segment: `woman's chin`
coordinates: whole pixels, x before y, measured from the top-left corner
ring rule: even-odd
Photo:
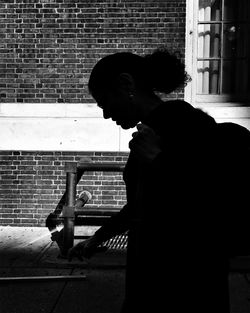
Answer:
[[[137,124],[139,122],[131,121],[117,121],[116,124],[122,128],[126,130],[132,128],[134,128]]]

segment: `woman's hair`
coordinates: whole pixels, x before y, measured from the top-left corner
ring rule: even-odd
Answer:
[[[89,90],[91,94],[98,90],[112,87],[121,73],[130,73],[135,80],[137,87],[153,92],[169,93],[181,87],[184,87],[190,79],[189,75],[185,72],[185,66],[175,54],[171,54],[165,49],[158,49],[151,54],[143,56],[136,55],[130,52],[122,52],[109,55],[101,59],[94,67],[91,73],[88,85]]]

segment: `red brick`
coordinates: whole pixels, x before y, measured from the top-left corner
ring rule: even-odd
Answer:
[[[22,158],[26,165],[17,164],[14,171],[4,169],[5,166],[9,166],[8,163],[2,166],[1,177],[0,192],[1,196],[0,209],[0,224],[4,225],[9,224],[13,225],[32,226],[44,225],[45,220],[49,213],[53,211],[65,190],[66,176],[64,170],[64,163],[67,161],[80,160],[83,156],[87,156],[94,160],[103,161],[127,159],[127,153],[106,152],[80,152],[20,151],[2,151],[0,154],[12,164],[17,157]],[[93,197],[88,205],[119,207],[125,204],[126,198],[126,194],[123,180],[121,174],[116,172],[104,173],[96,171],[83,176],[77,187],[77,195],[84,188],[89,189],[92,193]],[[37,166],[33,167],[27,165],[36,161]],[[54,163],[61,163],[60,170],[57,165],[55,169]],[[50,167],[50,171],[45,170]],[[47,175],[49,171],[50,175]]]
[[[70,1],[66,0],[54,1],[30,1],[20,2],[12,0],[0,4],[0,17],[4,32],[0,32],[0,66],[2,70],[0,76],[1,102],[6,103],[16,102],[21,103],[53,103],[58,102],[81,103],[93,103],[86,86],[91,69],[96,62],[106,54],[121,51],[134,51],[140,54],[149,53],[156,48],[162,46],[179,51],[183,58],[185,49],[185,0],[168,1],[156,0],[144,1],[140,0],[126,1]],[[64,162],[69,161],[79,161],[83,156],[91,157],[94,162],[118,162],[127,160],[127,153],[46,151],[0,151],[1,164],[0,205],[0,214],[12,214],[8,211],[2,210],[16,210],[13,214],[20,214],[20,218],[7,218],[1,215],[0,224],[20,225],[25,226],[44,225],[46,216],[54,209],[65,189],[65,181]],[[88,187],[93,193],[92,205],[118,207],[125,203],[126,194],[121,174],[93,172],[85,176],[78,185],[79,192],[83,187]],[[165,99],[183,97],[183,91],[171,94]],[[25,209],[30,211],[34,218],[26,218],[23,214]],[[102,199],[103,193],[111,199]]]
[[[66,0],[37,3],[21,3],[17,5],[12,0],[0,6],[1,25],[5,28],[6,32],[0,33],[3,45],[0,51],[1,67],[5,69],[16,69],[15,73],[2,72],[1,76],[7,84],[7,78],[11,79],[9,88],[1,93],[1,101],[6,103],[11,102],[31,102],[40,103],[69,102],[76,103],[93,101],[81,85],[81,80],[87,81],[91,69],[98,59],[108,53],[127,50],[143,54],[163,45],[184,52],[185,44],[185,0],[173,1],[152,0],[146,2],[141,0],[116,2],[107,0],[100,3],[96,1],[70,2]],[[42,79],[51,78],[53,69],[54,79],[43,89],[43,85],[22,87],[26,90],[17,92],[18,81],[24,80],[27,72],[32,76],[31,81]],[[79,69],[79,73],[75,75],[77,88],[72,89],[66,81],[62,65],[73,65]],[[57,84],[60,94],[65,95],[71,93],[69,98],[64,96],[60,97],[53,91],[48,94],[49,89],[54,89]],[[47,64],[51,64],[50,72],[46,69]]]

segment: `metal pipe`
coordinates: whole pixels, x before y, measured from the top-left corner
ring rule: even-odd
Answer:
[[[84,275],[78,275],[74,276],[70,275],[66,275],[64,276],[42,276],[24,277],[0,277],[0,283],[13,282],[37,282],[56,281],[63,281],[68,280],[66,281],[77,280],[81,280],[86,279],[86,276]]]
[[[74,208],[76,196],[77,174],[77,163],[75,162],[68,162],[65,164],[66,178],[66,204],[63,209],[64,226],[63,233],[63,248],[62,255],[65,256],[67,255],[68,251],[72,246],[73,248],[74,240]]]
[[[77,180],[76,185],[80,180],[85,171],[108,171],[121,172],[123,171],[125,167],[125,163],[124,162],[116,163],[107,162],[103,163],[97,163],[83,162],[79,162],[77,165]],[[66,202],[66,190],[65,192],[57,205],[57,206],[54,212],[59,215],[61,213],[62,209]]]
[[[63,247],[61,250],[62,257],[66,257],[69,249],[73,247],[74,241],[75,210],[76,191],[76,187],[81,178],[85,171],[96,171],[123,172],[126,164],[122,162],[118,163],[104,162],[106,163],[92,163],[88,161],[83,161],[78,163],[76,162],[65,162],[66,180],[66,190],[58,205],[56,209],[57,212],[63,211],[62,216],[64,220],[63,239]]]
[[[66,181],[66,190],[67,194],[66,199],[66,205],[69,206],[73,206],[75,205],[76,191],[76,173],[73,173],[67,172]]]
[[[117,172],[121,172],[123,171],[125,167],[125,163],[122,162],[118,163],[107,162],[103,163],[89,163],[79,162],[77,166],[78,169],[86,171],[106,171]]]

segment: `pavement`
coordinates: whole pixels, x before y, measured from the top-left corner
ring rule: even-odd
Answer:
[[[22,227],[0,226],[0,313],[7,313],[119,313],[122,303],[124,293],[126,250],[112,249],[98,254],[89,260],[68,262],[68,260],[60,258],[60,251],[56,243],[51,241],[51,235],[46,227]],[[231,313],[250,313],[250,256],[231,259],[231,271],[229,276],[230,288]],[[75,235],[90,235],[96,228],[80,227],[75,227]]]
[[[89,260],[80,261],[76,260],[69,262],[65,259],[60,258],[60,251],[56,243],[51,241],[51,235],[47,228],[43,227],[20,227],[0,226],[0,313],[82,313],[119,313],[122,303],[124,291],[124,279],[126,252],[125,250],[109,250],[98,254]],[[76,229],[76,235],[86,235],[86,229],[84,233]]]

